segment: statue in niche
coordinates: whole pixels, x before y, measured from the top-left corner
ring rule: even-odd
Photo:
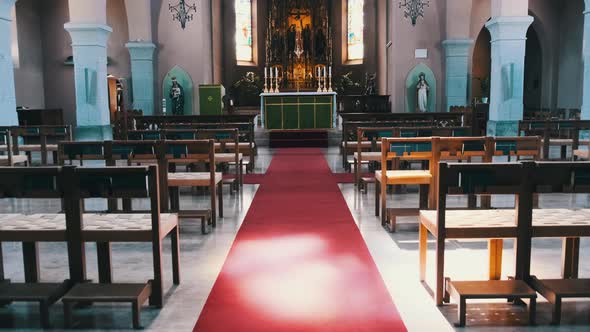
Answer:
[[[171,98],[172,106],[172,115],[184,115],[184,91],[181,85],[177,81],[176,77],[172,77],[172,85],[170,91],[169,97]]]
[[[288,32],[287,33],[287,47],[288,55],[290,56],[294,53],[296,45],[296,27],[293,23],[289,28]]]
[[[315,36],[315,52],[317,60],[321,62],[326,60],[326,48],[327,44],[326,37],[322,28],[318,29]]]
[[[416,86],[417,94],[417,106],[420,112],[427,112],[428,110],[428,100],[430,87],[427,81],[426,82],[425,74],[420,72],[419,76],[419,80]]]
[[[310,53],[311,51],[311,40],[312,36],[311,29],[309,24],[307,24],[303,30],[302,33],[303,45],[303,49],[306,53]]]
[[[365,91],[365,95],[375,95],[377,94],[376,83],[376,73],[371,74],[367,73],[365,80],[366,78],[365,87],[366,87]]]

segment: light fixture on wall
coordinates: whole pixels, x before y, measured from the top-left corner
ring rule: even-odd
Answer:
[[[185,0],[180,0],[179,3],[173,6],[169,4],[169,9],[173,15],[173,20],[176,20],[180,22],[182,29],[185,29],[186,23],[191,21],[193,18],[193,14],[189,13],[192,11],[196,13],[197,11],[195,4],[191,5],[186,4]]]
[[[399,9],[404,8],[404,18],[410,18],[413,26],[415,26],[418,17],[424,17],[424,8],[429,6],[429,0],[400,0],[399,5]]]

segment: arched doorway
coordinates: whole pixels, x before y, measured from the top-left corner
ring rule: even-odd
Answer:
[[[535,29],[532,25],[527,31],[526,52],[525,56],[524,79],[524,87],[523,94],[524,110],[525,114],[541,110],[542,86],[543,64],[542,49],[539,37]]]
[[[474,46],[472,62],[471,91],[472,100],[479,102],[486,98],[489,98],[491,70],[491,36],[487,28],[483,27],[480,32],[477,38]]]

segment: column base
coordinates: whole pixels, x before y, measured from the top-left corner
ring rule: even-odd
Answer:
[[[103,126],[79,126],[75,128],[75,137],[76,141],[105,141],[113,139],[112,127],[109,125],[105,125]]]
[[[487,124],[487,135],[490,136],[495,137],[518,136],[518,125],[519,121],[515,120],[509,121],[497,121],[489,120]]]

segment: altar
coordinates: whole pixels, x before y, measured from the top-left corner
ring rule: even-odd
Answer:
[[[261,99],[261,119],[262,127],[271,130],[292,130],[315,129],[328,129],[336,127],[337,112],[336,103],[336,92],[283,92],[281,93],[264,93],[260,95]]]

